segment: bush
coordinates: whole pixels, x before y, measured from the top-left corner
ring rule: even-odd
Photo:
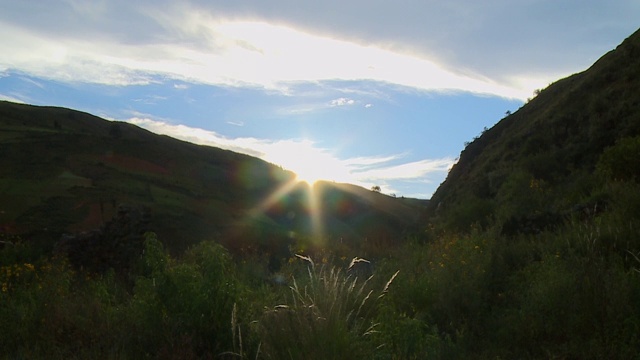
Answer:
[[[620,139],[615,145],[605,149],[598,162],[596,168],[598,173],[605,178],[620,181],[635,181],[640,180],[640,136],[636,137],[631,137]]]
[[[187,252],[181,262],[172,262],[153,234],[146,234],[144,262],[148,274],[139,278],[136,282],[132,304],[132,311],[140,330],[136,333],[137,351],[141,351],[141,355],[160,355],[164,357],[185,356],[185,351],[189,351],[192,357],[214,356],[233,347],[229,326],[231,314],[237,295],[237,284],[228,254],[220,245],[209,242],[203,242]]]

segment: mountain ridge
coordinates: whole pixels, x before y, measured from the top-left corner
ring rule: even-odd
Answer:
[[[23,234],[46,230],[50,235],[91,230],[99,227],[117,214],[121,203],[151,208],[153,212],[151,227],[156,229],[160,238],[177,251],[204,239],[216,238],[231,245],[243,237],[251,237],[254,242],[264,236],[288,238],[292,232],[301,237],[313,237],[304,185],[295,183],[295,174],[259,159],[232,151],[194,144],[153,133],[128,123],[105,120],[90,114],[69,109],[45,106],[41,107],[0,101],[0,164],[4,170],[0,178],[0,203],[5,204],[0,215],[0,226],[5,232]],[[423,206],[422,202],[412,203],[356,187],[324,182],[320,186],[322,203],[333,203],[335,209],[326,208],[322,214],[325,222],[340,224],[343,233],[325,232],[328,238],[347,238],[355,242],[377,235],[365,228],[364,223],[383,223],[390,237],[414,225],[417,217],[408,215]],[[268,204],[261,204],[285,185],[290,190]],[[350,214],[335,215],[339,206],[351,208]],[[297,217],[294,222],[286,217]]]
[[[434,217],[437,213],[462,211],[460,207],[476,202],[478,216],[464,215],[470,217],[459,225],[468,226],[474,222],[486,223],[500,205],[498,199],[503,186],[514,172],[525,171],[531,180],[542,181],[549,187],[570,189],[583,175],[593,173],[599,158],[605,149],[614,145],[618,139],[640,135],[640,100],[636,92],[640,85],[640,29],[630,36],[617,47],[600,58],[589,69],[552,83],[514,113],[508,115],[469,143],[461,153],[458,161],[451,169],[446,179],[435,192],[431,200],[428,212]],[[576,204],[570,201],[566,204],[552,203],[546,211],[558,212],[565,211]],[[583,194],[575,194],[574,201]]]

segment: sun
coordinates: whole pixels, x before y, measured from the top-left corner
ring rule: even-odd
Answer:
[[[298,181],[302,181],[312,185],[319,181],[350,182],[354,182],[353,176],[343,162],[325,153],[312,153],[305,156],[294,156],[289,162],[289,169],[295,173]]]
[[[322,173],[321,169],[316,169],[312,167],[301,167],[293,171],[296,175],[296,181],[300,182],[304,182],[312,186],[317,182],[323,180],[327,180],[327,173]]]
[[[320,193],[314,184],[325,177],[321,174],[325,173],[314,166],[308,165],[307,161],[301,162],[299,157],[287,166],[296,165],[298,170],[295,178],[287,181],[261,201],[247,213],[250,217],[257,216],[271,208],[293,191],[300,191],[300,184],[303,182],[309,185],[303,187],[306,194],[307,208],[311,226],[311,233],[315,239],[324,239],[323,235],[324,231],[323,226],[321,206],[319,201]]]
[[[311,228],[311,233],[314,239],[321,241],[324,237],[324,226],[322,204],[323,186],[314,186],[317,182],[322,180],[340,183],[348,183],[355,184],[355,177],[350,170],[353,159],[341,160],[336,153],[324,148],[316,147],[314,142],[309,140],[285,140],[276,142],[264,159],[294,173],[296,177],[284,183],[277,189],[271,193],[248,212],[248,216],[257,216],[274,206],[288,194],[302,189],[305,193],[306,202]],[[300,188],[301,182],[309,185]]]
[[[300,142],[290,142],[285,144],[275,152],[270,154],[270,160],[295,173],[298,181],[305,182],[312,185],[321,180],[343,182],[350,182],[352,177],[345,163],[328,150],[315,147],[312,141],[302,141]]]

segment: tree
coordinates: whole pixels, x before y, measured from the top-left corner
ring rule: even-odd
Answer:
[[[371,191],[379,193],[381,192],[381,190],[380,186],[374,185],[376,186],[372,186],[371,189]]]

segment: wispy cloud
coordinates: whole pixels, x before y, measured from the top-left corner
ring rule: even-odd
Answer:
[[[294,115],[300,115],[333,108],[346,107],[355,105],[359,102],[353,98],[342,97],[326,101],[316,100],[318,101],[310,101],[305,103],[281,107],[277,112],[278,114],[287,116]],[[324,95],[324,94],[306,94],[307,97],[312,97]],[[328,92],[331,90],[323,90]]]
[[[455,160],[447,158],[441,159],[425,159],[417,161],[403,162],[407,154],[397,154],[382,156],[371,156],[347,158],[343,159],[327,149],[319,147],[312,141],[305,139],[291,139],[279,140],[261,139],[250,137],[228,138],[215,132],[146,118],[134,117],[126,121],[132,124],[137,125],[159,134],[164,134],[190,142],[232,150],[254,156],[306,176],[341,182],[346,182],[367,187],[374,185],[382,186],[385,191],[390,192],[394,191],[389,182],[396,180],[426,180],[431,174],[446,172]]]
[[[153,105],[166,100],[169,98],[165,96],[155,95],[147,95],[147,96],[140,98],[132,99],[133,102],[136,102],[148,105]]]
[[[42,83],[32,79],[22,76],[21,75],[20,79],[25,82],[36,87],[41,88],[39,89],[44,89],[45,87]]]
[[[372,181],[386,180],[413,179],[422,178],[434,172],[445,172],[450,168],[454,161],[453,159],[447,158],[442,159],[428,159],[395,165],[380,167],[375,169],[371,169],[357,173],[360,179]]]
[[[19,96],[15,97],[17,96],[2,94],[0,92],[0,100],[8,101],[18,103],[26,103],[28,102],[22,99],[25,97]]]
[[[178,139],[198,144],[217,147],[243,153],[261,158],[265,158],[265,152],[258,149],[264,147],[265,141],[254,138],[242,138],[230,139],[212,131],[180,125],[172,124],[164,121],[160,121],[147,118],[134,117],[125,121],[130,123],[147,129],[155,133],[168,135]]]
[[[288,106],[281,107],[276,110],[276,114],[283,116],[292,116],[301,115],[314,112],[323,109],[327,107],[326,104],[320,103],[308,103],[304,104],[300,104]]]

